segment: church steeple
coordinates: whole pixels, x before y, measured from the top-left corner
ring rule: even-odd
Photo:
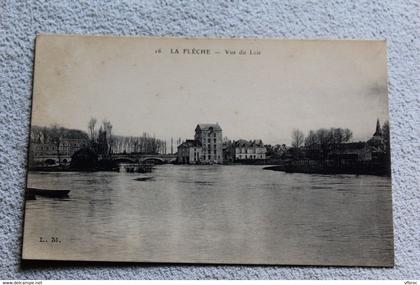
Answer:
[[[373,136],[382,136],[382,131],[380,126],[379,117],[377,120],[375,133],[374,134]]]

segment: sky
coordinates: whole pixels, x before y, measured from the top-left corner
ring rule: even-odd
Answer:
[[[374,132],[377,118],[382,122],[388,120],[387,64],[386,45],[385,41],[349,41],[251,40],[168,39],[129,37],[112,37],[48,36],[37,37],[33,96],[32,125],[49,126],[53,124],[87,131],[87,125],[90,118],[95,117],[100,123],[104,118],[112,122],[114,134],[136,136],[146,132],[167,140],[180,137],[184,139],[193,138],[195,126],[199,123],[219,123],[223,130],[223,136],[233,139],[262,139],[265,144],[290,144],[292,129],[301,129],[305,134],[311,129],[338,127],[352,129],[354,141],[365,140],[371,137]],[[246,54],[239,54],[242,49]]]

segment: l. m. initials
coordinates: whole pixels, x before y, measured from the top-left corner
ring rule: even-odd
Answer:
[[[52,237],[49,239],[48,239],[44,237],[40,237],[39,240],[39,242],[44,243],[49,243],[47,242],[54,243],[61,243],[61,240],[57,237]]]
[[[51,242],[54,243],[60,243],[61,241],[57,238],[59,237],[51,237]]]

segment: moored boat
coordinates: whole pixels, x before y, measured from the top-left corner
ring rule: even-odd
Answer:
[[[33,195],[37,195],[47,197],[59,198],[62,197],[68,197],[70,190],[56,190],[48,189],[30,188],[26,188],[26,191],[29,193],[33,193]]]

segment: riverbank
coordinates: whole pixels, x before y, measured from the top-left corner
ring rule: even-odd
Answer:
[[[281,171],[285,172],[285,165],[276,165],[272,166],[264,167],[263,170]]]
[[[29,167],[28,169],[29,171],[48,172],[90,172],[107,171],[114,172],[118,171],[119,168],[96,167],[95,168],[85,169],[81,169],[73,168],[69,166],[59,165],[61,166],[47,166]]]
[[[318,174],[344,174],[367,175],[386,176],[390,176],[390,169],[388,168],[386,163],[379,161],[353,161],[349,162],[337,161],[332,161],[328,160],[324,161],[304,160],[299,160],[297,161],[293,161],[283,165],[276,165],[262,168],[265,170],[280,171],[288,173],[295,173]]]

